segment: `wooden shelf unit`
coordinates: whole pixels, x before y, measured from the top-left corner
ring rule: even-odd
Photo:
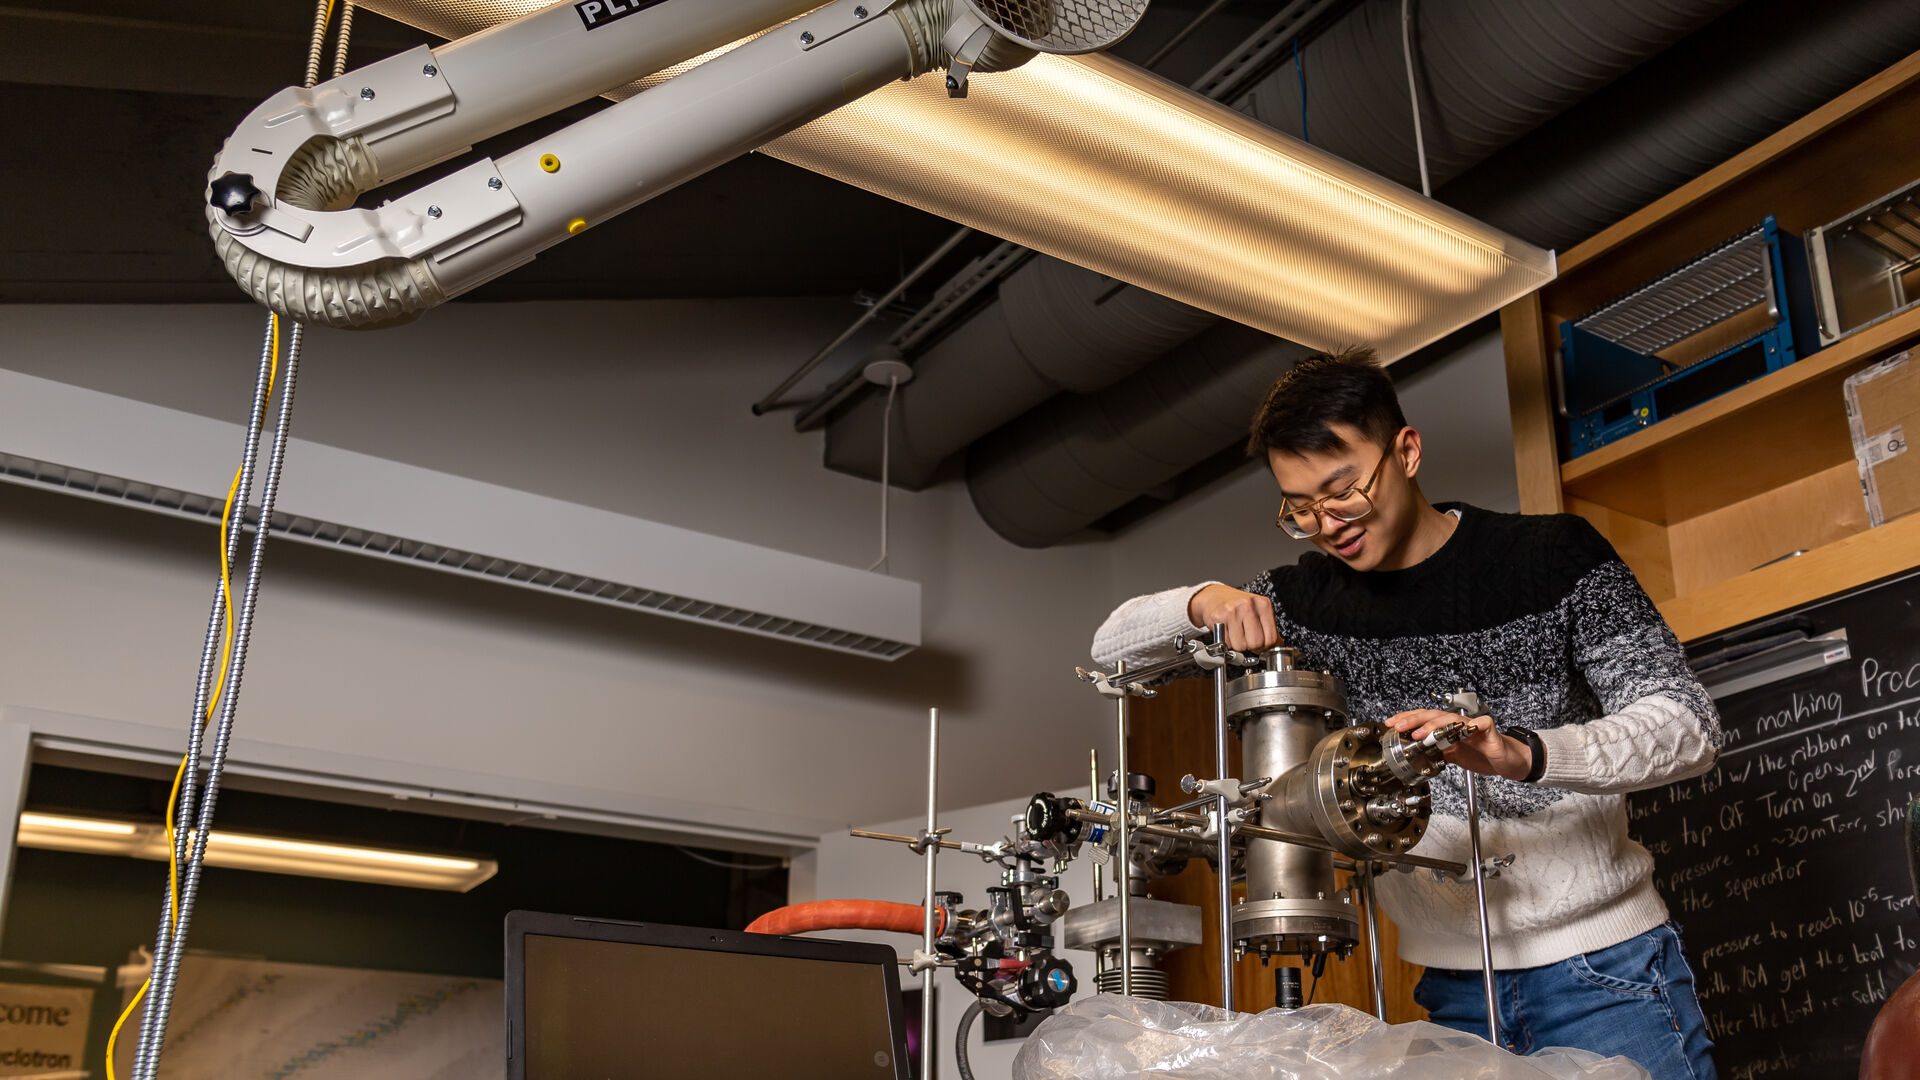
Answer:
[[[1566,461],[1555,404],[1560,323],[1578,317],[1774,215],[1781,229],[1800,236],[1920,177],[1920,142],[1910,135],[1920,108],[1920,53],[1915,53],[1713,170],[1562,255],[1558,280],[1501,311],[1522,510],[1531,513],[1571,511],[1589,519],[1617,548],[1685,641],[1920,564],[1920,516],[1869,530],[1841,396],[1843,380],[1873,362],[1920,343],[1920,308],[1867,328],[1787,367],[1592,452]]]

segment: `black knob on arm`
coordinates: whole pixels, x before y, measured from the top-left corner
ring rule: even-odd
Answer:
[[[228,173],[210,182],[209,199],[211,205],[230,217],[239,217],[252,213],[261,195],[250,174]]]

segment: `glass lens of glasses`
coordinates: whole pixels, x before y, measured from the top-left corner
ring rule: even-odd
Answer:
[[[1284,508],[1278,516],[1278,523],[1283,532],[1295,539],[1308,539],[1321,532],[1321,514],[1346,523],[1360,520],[1371,514],[1374,508],[1367,494],[1356,489],[1301,508]]]
[[[1373,506],[1367,493],[1356,490],[1329,500],[1322,504],[1321,511],[1343,522],[1352,522],[1362,519],[1372,512]]]
[[[1283,532],[1294,539],[1306,539],[1316,534],[1318,530],[1318,516],[1310,511],[1304,514],[1287,512],[1283,510],[1278,518],[1278,523]]]

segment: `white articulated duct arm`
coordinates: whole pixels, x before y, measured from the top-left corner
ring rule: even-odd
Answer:
[[[289,88],[256,108],[226,142],[209,175],[207,216],[217,252],[242,288],[261,303],[296,320],[342,327],[375,327],[401,322],[534,258],[539,252],[890,82],[951,64],[948,86],[963,96],[967,72],[1013,67],[1047,44],[1031,32],[1077,1],[1022,4],[994,0],[991,22],[963,0],[840,0],[814,9],[804,0],[581,0],[552,6],[436,49],[422,46],[307,89]],[[363,192],[468,150],[475,141],[785,23],[612,107],[498,159],[483,159],[370,210],[352,207]],[[1100,1],[1109,9],[1129,6],[1143,14],[1146,0]]]

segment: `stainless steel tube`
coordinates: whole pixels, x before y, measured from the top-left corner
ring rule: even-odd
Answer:
[[[1379,939],[1379,917],[1373,867],[1369,862],[1355,868],[1354,876],[1361,890],[1367,914],[1367,934],[1374,1013],[1383,1023],[1387,1021],[1384,991],[1383,969]]]
[[[1118,874],[1117,885],[1119,924],[1118,961],[1120,965],[1120,983],[1122,996],[1132,996],[1132,940],[1130,920],[1130,898],[1132,881],[1131,852],[1131,813],[1129,783],[1129,694],[1123,681],[1119,681],[1119,695],[1115,698],[1118,778],[1116,797],[1116,841]],[[1127,673],[1124,661],[1116,666],[1116,678]]]
[[[1335,893],[1331,856],[1285,845],[1251,844],[1247,847],[1246,882],[1248,903],[1282,897],[1290,899],[1324,898]],[[1323,720],[1279,712],[1268,712],[1247,719],[1242,728],[1243,766],[1256,774],[1284,777],[1309,758],[1326,728]],[[1295,809],[1295,805],[1276,798],[1272,813],[1263,813],[1263,818],[1281,826],[1281,812]],[[1293,832],[1307,832],[1300,824],[1293,824]]]
[[[929,960],[934,953],[936,906],[936,857],[940,845],[934,841],[937,828],[937,791],[939,728],[937,708],[929,708],[928,766],[925,861],[925,899],[923,907],[923,952]],[[921,1031],[921,1053],[920,1076],[928,1078],[934,1077],[934,1048],[936,1041],[933,1034],[935,978],[938,967],[928,966],[922,972]]]
[[[1223,793],[1216,797],[1215,815],[1217,849],[1218,957],[1220,968],[1221,1007],[1230,1012],[1234,1010],[1234,955],[1232,925],[1232,879],[1230,809],[1228,797]],[[1227,777],[1227,742],[1228,734],[1226,698],[1227,666],[1224,660],[1212,670],[1214,699],[1214,774],[1216,781]],[[1223,624],[1214,624],[1213,641],[1224,653],[1227,641]]]
[[[1471,867],[1476,896],[1483,968],[1483,986],[1487,1010],[1488,1038],[1496,1047],[1501,1044],[1497,1006],[1496,977],[1491,954],[1490,926],[1487,907],[1485,869],[1481,846],[1477,774],[1463,769],[1466,774],[1466,788]]]
[[[1089,748],[1089,774],[1090,778],[1089,801],[1094,804],[1103,801],[1099,785],[1100,781],[1097,748]],[[1102,864],[1098,859],[1090,859],[1092,866],[1092,878],[1093,900],[1096,904],[1104,899]]]

